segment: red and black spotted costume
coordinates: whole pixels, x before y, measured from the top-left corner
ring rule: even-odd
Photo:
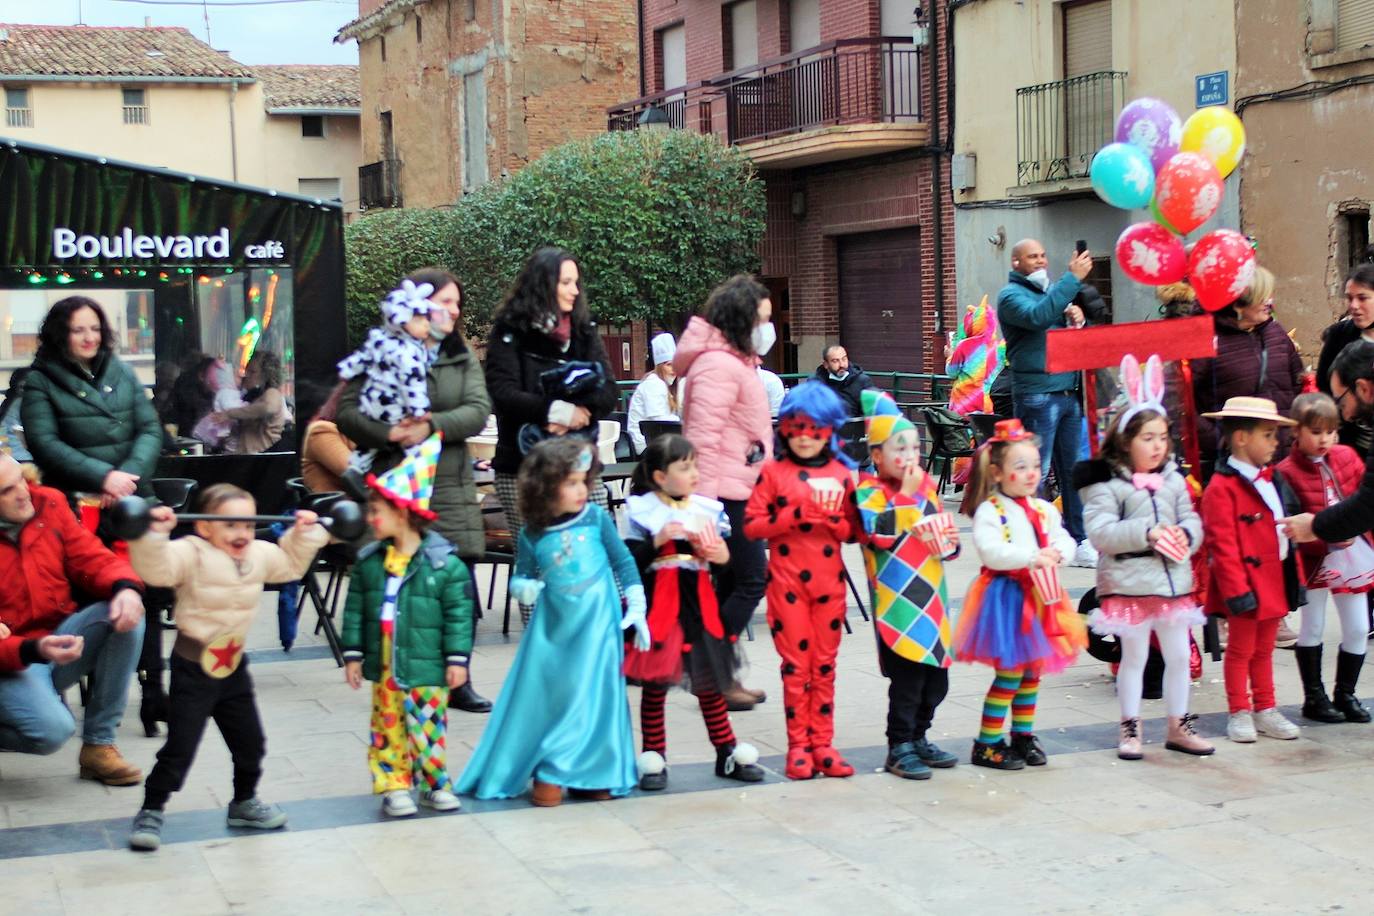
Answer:
[[[781,663],[788,743],[786,774],[791,778],[809,778],[818,770],[828,776],[850,776],[854,771],[834,748],[835,667],[845,614],[846,580],[840,545],[853,540],[862,529],[854,497],[855,486],[850,468],[836,459],[829,447],[813,460],[798,459],[785,447],[777,459],[767,462],[745,509],[745,532],[750,538],[767,540],[770,550],[767,592],[767,619]],[[830,439],[832,428],[818,426],[799,414],[779,423],[780,439],[800,434]],[[817,482],[831,480],[844,494],[833,514],[825,512],[815,498]]]

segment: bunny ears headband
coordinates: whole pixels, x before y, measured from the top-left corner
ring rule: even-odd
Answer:
[[[1143,369],[1136,357],[1128,354],[1123,358],[1120,369],[1120,380],[1126,396],[1128,405],[1117,420],[1117,429],[1123,430],[1135,415],[1145,410],[1155,410],[1167,418],[1168,414],[1163,404],[1165,385],[1162,360],[1156,355],[1151,355],[1147,360]]]

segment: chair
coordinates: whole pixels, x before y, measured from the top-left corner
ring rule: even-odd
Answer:
[[[323,633],[338,666],[343,664],[342,648],[335,621],[343,592],[344,583],[356,558],[356,551],[350,543],[330,543],[318,552],[312,565],[300,581],[301,591],[297,599],[296,612],[298,620],[308,599],[317,613],[316,634]],[[340,492],[306,493],[299,501],[299,507],[326,516],[334,505],[349,498]],[[325,575],[325,584],[322,591],[316,574]]]
[[[176,512],[185,511],[190,504],[192,498],[198,487],[198,481],[187,478],[152,478],[151,485],[155,496],[158,502],[171,508]]]
[[[634,461],[638,459],[638,453],[634,446],[633,441],[628,431],[628,414],[622,410],[610,413],[607,418],[620,424],[620,433],[615,445],[614,453],[616,462]]]
[[[922,408],[922,415],[930,440],[926,462],[926,470],[933,473],[937,462],[941,463],[937,480],[937,492],[943,492],[950,480],[954,461],[959,458],[973,457],[975,451],[973,444],[973,430],[969,420],[951,412],[934,408]]]
[[[597,457],[604,464],[613,464],[616,460],[616,447],[620,438],[621,424],[614,420],[598,420],[597,447]]]
[[[868,465],[870,461],[870,455],[866,435],[866,427],[864,417],[849,419],[841,428],[839,432],[840,438],[844,443],[843,450],[847,456],[863,467]]]
[[[653,441],[660,436],[668,434],[682,434],[682,422],[677,420],[643,420],[640,424],[640,430],[646,444]]]

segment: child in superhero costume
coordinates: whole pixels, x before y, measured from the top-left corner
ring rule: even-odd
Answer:
[[[809,381],[792,390],[784,400],[779,413],[777,457],[766,464],[745,510],[745,532],[751,538],[767,540],[770,550],[767,617],[782,664],[788,748],[785,773],[791,779],[810,779],[819,771],[827,776],[846,777],[855,772],[833,745],[835,665],[845,613],[846,576],[841,554],[841,544],[853,540],[861,526],[854,498],[853,461],[842,452],[836,430],[846,421],[845,411],[838,397],[821,382]]]

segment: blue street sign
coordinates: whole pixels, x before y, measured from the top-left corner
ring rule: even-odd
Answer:
[[[1228,70],[1195,76],[1195,99],[1197,108],[1220,105],[1227,105],[1229,101],[1229,87]]]

